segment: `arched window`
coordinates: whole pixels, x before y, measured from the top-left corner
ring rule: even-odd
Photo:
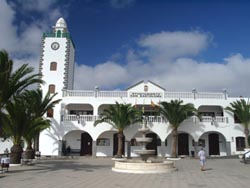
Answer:
[[[57,69],[57,63],[55,62],[51,62],[50,65],[50,70],[52,71],[56,71]]]
[[[47,117],[48,117],[52,118],[54,113],[53,109],[52,108],[48,110],[47,113]]]
[[[57,37],[60,38],[61,36],[61,31],[59,29],[57,32]]]
[[[50,84],[49,87],[49,93],[52,93],[50,94],[55,93],[55,85],[54,84]]]
[[[244,151],[245,145],[245,138],[243,137],[236,137],[236,151]]]

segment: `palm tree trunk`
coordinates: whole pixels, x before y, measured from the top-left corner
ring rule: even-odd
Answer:
[[[122,154],[123,148],[122,149],[123,145],[123,142],[122,144],[123,140],[123,132],[118,132],[117,137],[118,135],[118,147],[117,154],[117,158],[122,158],[122,156],[123,152]]]
[[[35,153],[33,148],[32,147],[32,143],[28,143],[27,147],[25,151],[25,155],[26,159],[34,159],[35,157]]]
[[[177,138],[178,140],[178,135],[177,128],[173,128],[172,133],[172,157],[175,157],[176,159],[177,155],[177,140],[178,142]]]
[[[245,137],[245,147],[248,148],[249,148],[248,138],[249,134],[249,130],[247,126],[246,126],[244,131]]]
[[[15,164],[20,164],[21,162],[21,158],[23,150],[20,144],[18,145],[14,145],[11,147],[10,162],[10,163]]]
[[[40,133],[39,133],[35,135],[34,142],[34,151],[39,151],[39,141]]]

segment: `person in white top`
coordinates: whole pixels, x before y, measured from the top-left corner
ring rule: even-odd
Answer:
[[[204,170],[206,158],[206,153],[202,147],[201,149],[198,153],[199,159],[200,159],[201,171],[204,171],[205,169]]]

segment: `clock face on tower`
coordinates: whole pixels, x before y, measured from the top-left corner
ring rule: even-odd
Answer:
[[[60,46],[58,42],[54,42],[51,44],[51,48],[54,50],[60,49],[59,48]]]

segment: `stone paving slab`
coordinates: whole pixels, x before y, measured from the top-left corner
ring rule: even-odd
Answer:
[[[206,171],[200,171],[200,168],[198,159],[182,159],[175,162],[175,165],[179,170],[171,173],[146,175],[134,174],[129,174],[119,173],[111,171],[114,162],[109,158],[94,158],[82,157],[84,158],[72,159],[55,159],[39,160],[38,163],[33,166],[28,166],[10,167],[9,173],[0,174],[0,188],[81,188],[106,188],[121,188],[125,187],[132,188],[159,188],[163,187],[174,188],[204,188],[223,188],[250,187],[250,165],[242,164],[239,159],[209,159],[206,164]]]

